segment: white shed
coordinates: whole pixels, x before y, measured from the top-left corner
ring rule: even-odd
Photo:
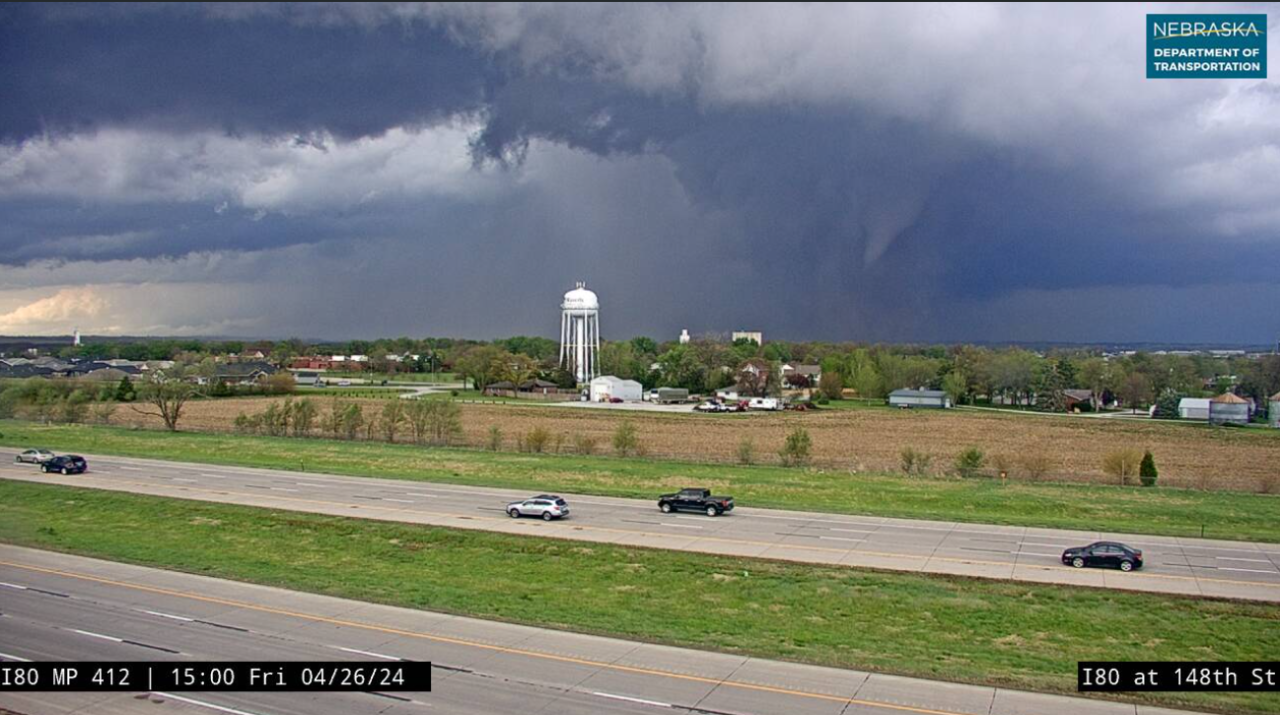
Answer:
[[[1179,403],[1178,410],[1179,417],[1183,419],[1208,421],[1210,412],[1210,398],[1182,398]]]
[[[639,382],[632,380],[627,380],[612,376],[601,376],[591,380],[589,384],[589,399],[593,402],[599,402],[610,401],[613,397],[626,401],[641,401],[643,396],[643,387]]]

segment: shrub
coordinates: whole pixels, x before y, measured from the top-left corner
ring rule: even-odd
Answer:
[[[489,427],[486,443],[487,448],[491,451],[498,451],[502,448],[503,438],[502,430],[496,424]]]
[[[579,434],[574,436],[574,449],[578,454],[589,455],[594,454],[597,448],[599,440],[596,436]]]
[[[551,439],[551,434],[547,429],[541,426],[536,426],[529,431],[525,437],[524,441],[524,445],[527,451],[535,453],[541,453],[545,451],[547,446]]]
[[[910,447],[905,447],[900,454],[903,473],[909,476],[925,476],[929,474],[932,463],[932,456],[928,454],[917,451]]]
[[[92,419],[95,423],[104,425],[110,423],[111,419],[115,412],[118,405],[114,399],[107,399],[94,403],[91,408]]]
[[[627,456],[631,454],[639,452],[640,446],[637,431],[633,424],[629,421],[624,420],[616,429],[613,435],[612,442],[615,452],[620,456]]]
[[[812,441],[808,432],[802,427],[796,427],[787,434],[779,454],[783,464],[787,466],[801,466],[808,462],[812,446]]]
[[[1152,487],[1156,485],[1158,474],[1152,453],[1148,450],[1144,454],[1139,467],[1139,475],[1141,483],[1145,487]]]
[[[989,460],[992,467],[996,472],[996,476],[1003,474],[1007,476],[1011,475],[1014,464],[1013,458],[1007,454],[1001,453],[992,455]]]
[[[1137,475],[1143,455],[1135,450],[1130,449],[1112,451],[1104,455],[1102,467],[1105,473],[1118,478],[1121,486],[1126,485],[1128,479]]]
[[[983,452],[976,447],[969,447],[961,452],[957,457],[954,463],[954,468],[957,475],[963,478],[972,478],[978,476],[985,462],[985,456]]]
[[[753,439],[749,436],[744,436],[737,446],[737,455],[739,463],[745,465],[749,465],[754,463],[755,451],[755,447]]]
[[[1022,455],[1018,458],[1018,463],[1029,480],[1036,481],[1043,479],[1054,467],[1053,461],[1045,454],[1037,452],[1029,452]]]
[[[306,397],[292,405],[291,417],[293,436],[305,436],[310,433],[315,422],[318,411],[313,401]]]
[[[405,402],[397,397],[388,401],[381,411],[380,428],[388,443],[394,443],[396,436],[406,419],[404,406]]]

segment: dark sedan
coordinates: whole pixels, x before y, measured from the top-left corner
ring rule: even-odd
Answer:
[[[58,472],[65,475],[70,474],[79,474],[87,471],[87,462],[83,457],[76,455],[64,455],[55,457],[41,464],[41,470],[46,473],[53,472]]]
[[[1097,542],[1088,546],[1071,548],[1064,551],[1062,555],[1062,562],[1077,568],[1089,566],[1102,567],[1114,567],[1127,572],[1143,566],[1143,552],[1123,544],[1116,542]]]

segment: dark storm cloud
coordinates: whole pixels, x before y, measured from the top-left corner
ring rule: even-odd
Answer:
[[[273,315],[261,319],[182,312],[181,325],[251,325],[260,332],[318,335],[553,333],[557,294],[575,279],[589,279],[607,305],[606,336],[759,327],[777,337],[847,339],[1087,339],[1133,332],[1145,339],[1196,339],[1169,328],[1216,287],[1240,295],[1232,325],[1256,325],[1257,340],[1278,329],[1267,266],[1280,265],[1279,97],[1273,84],[1146,83],[1115,69],[1141,38],[1121,28],[1141,14],[1125,6],[1080,19],[1053,8],[609,6],[199,6],[195,7],[6,6],[0,14],[0,152],[0,260],[20,276],[0,288],[57,284],[93,265],[132,281],[141,260],[162,259],[168,281],[271,284]],[[1083,63],[1068,28],[1075,22],[1098,34],[1094,64]],[[323,314],[308,308],[317,284],[336,299]],[[221,253],[244,260],[180,261],[196,253]],[[368,302],[422,308],[369,313]],[[38,278],[32,262],[68,263]],[[287,257],[289,278],[268,276]],[[1116,299],[1143,310],[1106,311]],[[1132,290],[1161,300],[1132,300]]]
[[[233,133],[269,133],[327,131],[346,138],[374,134],[394,126],[422,124],[482,107],[487,67],[474,56],[425,24],[354,28],[349,25],[298,24],[271,14],[240,20],[220,20],[180,7],[104,11],[82,8],[77,11],[33,5],[10,4],[0,11],[0,128],[0,140],[13,141],[48,132],[68,132],[113,125],[150,125],[172,130],[213,128]]]

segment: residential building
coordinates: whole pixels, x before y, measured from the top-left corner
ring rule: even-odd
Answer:
[[[951,399],[945,391],[937,390],[925,390],[899,389],[890,393],[888,399],[889,405],[905,408],[911,408],[915,407],[945,409],[952,408]]]

